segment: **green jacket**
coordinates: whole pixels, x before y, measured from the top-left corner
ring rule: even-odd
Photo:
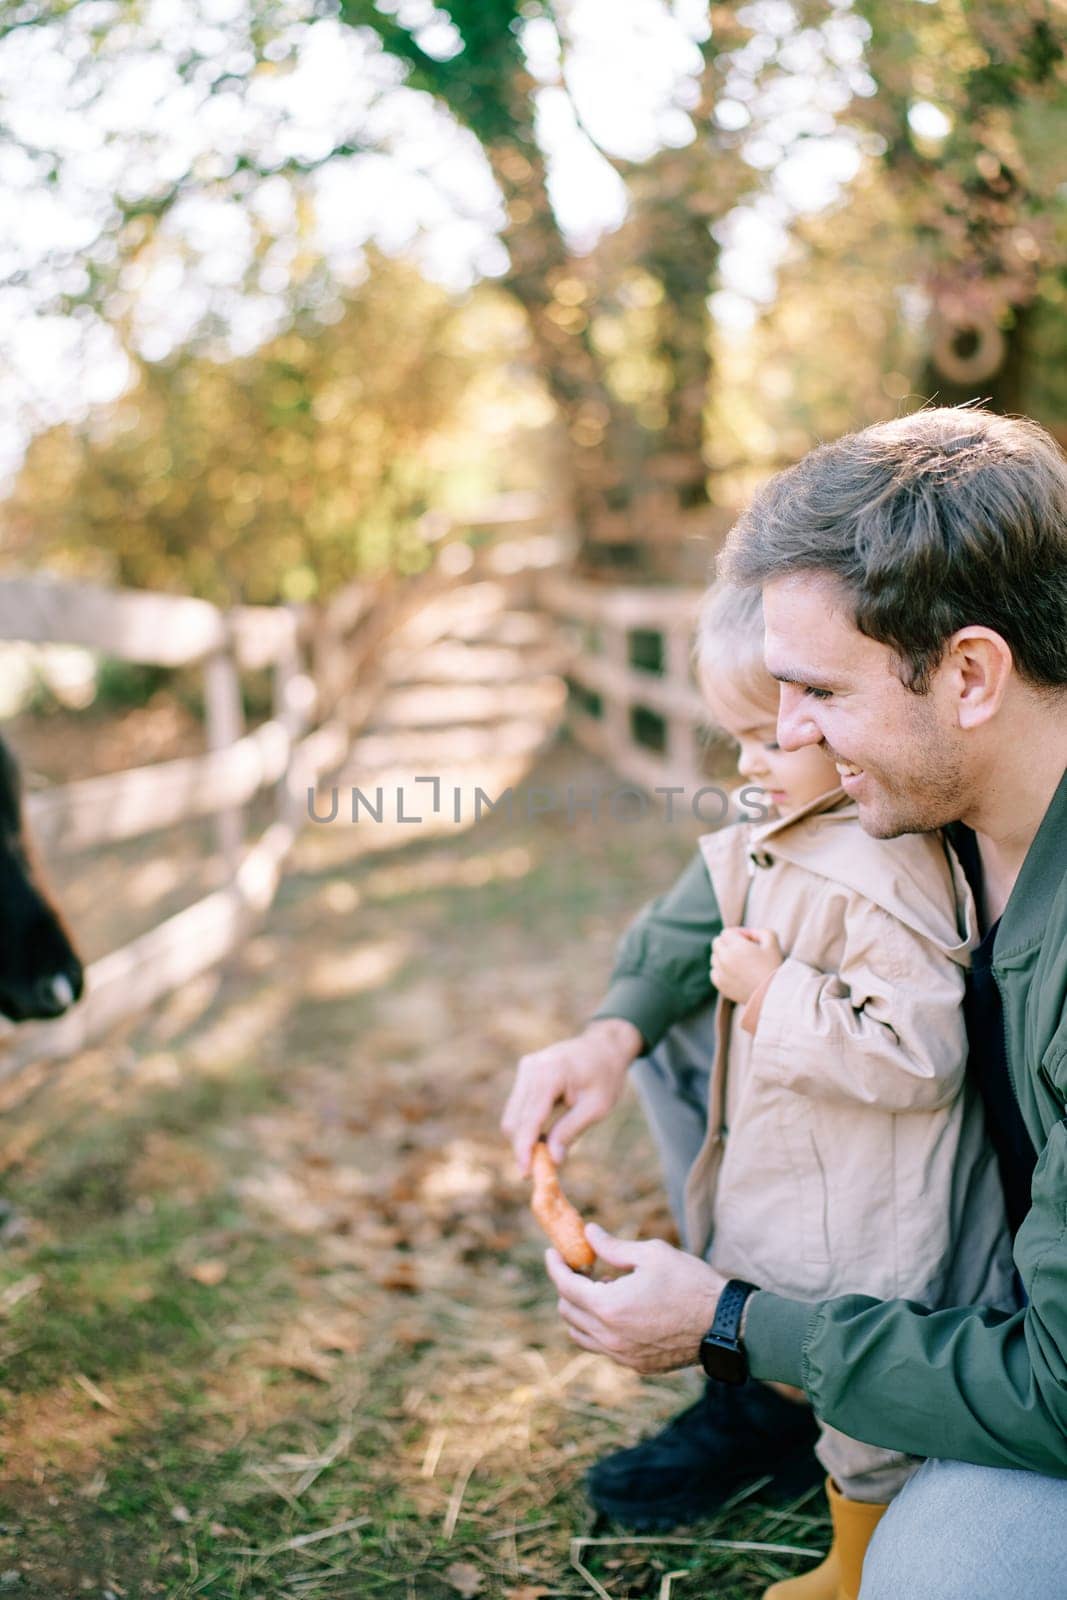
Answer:
[[[930,1311],[917,1304],[850,1295],[811,1304],[762,1291],[750,1299],[745,1347],[753,1375],[803,1386],[820,1418],[853,1437],[907,1453],[1037,1471],[1067,1478],[1067,777],[1065,773],[1021,870],[994,940],[993,972],[1003,1001],[1009,1073],[1028,1132],[1039,1154],[1029,1212],[1015,1240],[1014,1259],[1029,1304],[1015,1315],[975,1307]],[[612,983],[597,1016],[623,1016],[635,1024],[650,1049],[674,1022],[710,998],[710,943],[722,925],[699,855],[667,894],[648,906],[623,937]]]

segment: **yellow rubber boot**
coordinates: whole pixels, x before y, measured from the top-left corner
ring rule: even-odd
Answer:
[[[862,1502],[848,1499],[839,1492],[831,1479],[827,1479],[826,1490],[833,1527],[833,1541],[827,1557],[816,1567],[798,1577],[774,1584],[765,1591],[763,1600],[858,1600],[864,1558],[875,1529],[887,1508],[886,1504]]]
[[[776,1582],[765,1591],[763,1600],[838,1600],[840,1584],[840,1574],[836,1546],[834,1544],[824,1560],[817,1566],[794,1578]]]

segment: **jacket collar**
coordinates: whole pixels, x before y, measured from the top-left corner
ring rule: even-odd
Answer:
[[[796,810],[771,819],[763,824],[754,826],[753,833],[753,848],[757,848],[765,842],[773,839],[809,818],[842,808],[842,814],[852,820],[858,816],[858,811],[840,786],[836,786]]]
[[[1065,771],[1028,852],[1001,919],[994,945],[994,956],[998,960],[1027,950],[1043,938],[1055,900],[1067,889],[1067,771]]]
[[[977,942],[977,919],[970,889],[959,863],[937,835],[904,835],[894,839],[875,839],[865,833],[859,823],[858,807],[837,787],[798,810],[752,829],[747,851],[755,869],[779,858],[832,880],[878,906],[961,965],[969,964],[970,951]]]

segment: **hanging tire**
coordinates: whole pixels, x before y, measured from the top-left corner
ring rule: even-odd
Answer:
[[[937,370],[953,383],[964,385],[980,383],[992,376],[1002,365],[1006,352],[1006,343],[1003,332],[991,319],[953,320],[940,314],[935,318],[931,358]],[[959,348],[961,340],[973,341],[973,348],[963,350]]]

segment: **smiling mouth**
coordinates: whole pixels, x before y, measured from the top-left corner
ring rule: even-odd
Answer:
[[[840,777],[845,778],[854,778],[860,776],[864,770],[852,764],[843,762],[839,760],[834,763]]]

